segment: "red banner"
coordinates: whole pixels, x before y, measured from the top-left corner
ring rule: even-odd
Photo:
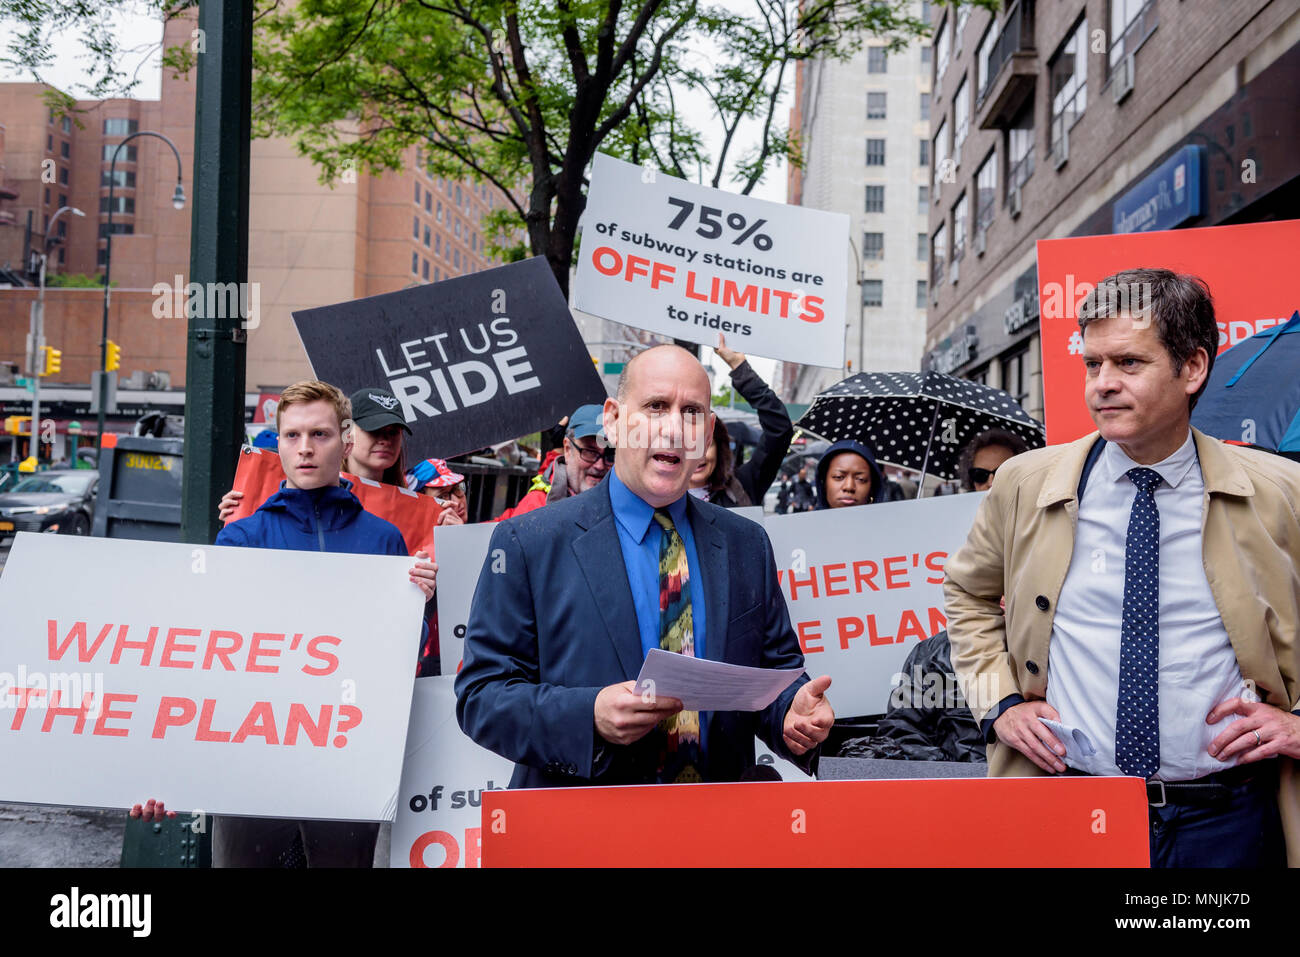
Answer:
[[[433,498],[395,486],[360,478],[343,472],[341,476],[351,482],[353,491],[365,510],[391,523],[399,529],[411,555],[422,550],[433,558],[433,531],[442,509]],[[243,493],[243,498],[229,521],[235,521],[250,515],[278,490],[285,476],[277,453],[247,446],[242,448],[233,489]]]
[[[1096,430],[1084,402],[1085,372],[1081,357],[1082,345],[1075,310],[1096,282],[1123,269],[1157,267],[1195,275],[1206,281],[1213,297],[1220,335],[1219,352],[1263,330],[1286,321],[1300,303],[1294,264],[1295,250],[1300,247],[1300,220],[1241,225],[1037,241],[1044,407],[1048,444],[1071,441]]]

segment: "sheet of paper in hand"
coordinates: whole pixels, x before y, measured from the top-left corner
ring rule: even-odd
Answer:
[[[316,377],[351,392],[364,387],[382,387],[398,398],[398,411],[413,430],[406,461],[435,456],[446,458],[550,427],[581,404],[603,402],[606,393],[553,274],[544,258],[536,258],[486,271],[377,296],[294,312],[295,323]]]

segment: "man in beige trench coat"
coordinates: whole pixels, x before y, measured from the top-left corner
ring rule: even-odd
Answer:
[[[1044,773],[1132,774],[1148,779],[1152,864],[1163,866],[1300,866],[1300,714],[1300,531],[1300,466],[1276,456],[1219,442],[1189,427],[1190,413],[1212,369],[1218,335],[1210,293],[1199,279],[1143,268],[1104,279],[1078,309],[1087,372],[1084,398],[1099,431],[1078,441],[1021,454],[1001,466],[964,546],[946,563],[945,591],[953,664],[988,740],[990,776],[1023,776]],[[1043,719],[1055,722],[1073,744],[1070,753]]]

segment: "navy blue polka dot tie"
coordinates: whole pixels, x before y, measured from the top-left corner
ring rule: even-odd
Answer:
[[[1159,767],[1159,723],[1158,694],[1159,648],[1159,515],[1153,493],[1162,480],[1157,471],[1138,467],[1125,473],[1137,488],[1127,531],[1116,731],[1116,764],[1123,774],[1151,778]]]

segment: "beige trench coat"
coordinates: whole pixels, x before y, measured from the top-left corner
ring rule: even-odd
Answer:
[[[953,664],[977,722],[1005,696],[1016,692],[1028,699],[1045,699],[1049,672],[1048,654],[1054,612],[1072,556],[1077,515],[1077,487],[1087,455],[1099,434],[1095,433],[1072,443],[1028,452],[1005,462],[978,513],[966,543],[946,564],[944,586]],[[1254,683],[1262,701],[1292,711],[1300,701],[1300,466],[1272,454],[1225,444],[1192,429],[1204,480],[1203,555],[1207,579],[1244,677]],[[1279,800],[1290,866],[1300,866],[1300,773],[1294,760],[1281,757]],[[999,741],[988,745],[989,776],[1030,776],[1044,773],[1024,755]],[[998,604],[1006,596],[1005,616]]]

